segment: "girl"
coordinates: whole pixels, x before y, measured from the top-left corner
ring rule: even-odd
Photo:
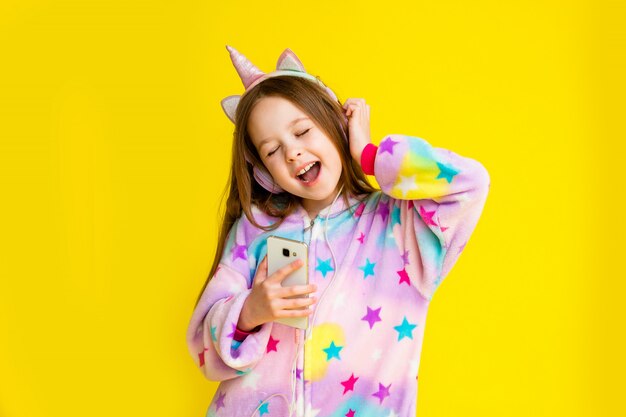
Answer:
[[[235,124],[230,185],[225,216],[212,269],[196,303],[187,332],[187,344],[196,364],[208,380],[221,381],[206,415],[217,416],[326,416],[416,416],[417,377],[427,311],[434,292],[452,268],[476,226],[487,197],[490,181],[487,171],[479,162],[431,145],[422,138],[396,134],[385,136],[377,147],[369,141],[369,107],[363,99],[347,99],[344,104],[318,78],[306,73],[300,60],[288,48],[281,54],[276,71],[264,74],[232,47],[226,46],[246,89],[242,96],[229,96],[222,101],[223,110]],[[265,241],[270,234],[308,243],[308,285],[282,287],[282,279],[301,266],[297,261],[268,277]],[[277,318],[310,316],[308,329],[302,330],[275,322]],[[375,176],[381,190],[371,187],[365,174]]]

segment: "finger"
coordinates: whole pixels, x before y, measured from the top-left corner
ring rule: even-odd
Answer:
[[[264,281],[267,277],[267,254],[258,265],[256,273],[253,281],[253,285],[255,283],[259,284]]]
[[[312,305],[317,302],[317,297],[308,297],[306,298],[302,298],[285,300],[281,300],[276,303],[279,309],[284,310],[289,310],[306,308],[308,306]]]
[[[313,293],[317,291],[317,287],[314,283],[309,285],[297,285],[282,287],[276,291],[276,296],[280,298],[284,298],[304,295],[308,294]]]
[[[303,260],[298,259],[279,269],[267,279],[274,283],[279,283],[283,281],[288,275],[303,265]]]

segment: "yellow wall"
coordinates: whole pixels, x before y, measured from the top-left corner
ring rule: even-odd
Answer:
[[[372,139],[376,144],[387,133],[411,134],[482,162],[491,174],[491,193],[470,244],[434,298],[428,319],[420,372],[418,416],[624,416],[624,270],[624,124],[624,85],[625,7],[617,1],[525,1],[374,2],[332,1],[298,3],[274,0],[258,11],[253,1],[153,1],[3,0],[0,4],[0,402],[0,416],[203,416],[217,384],[204,380],[186,350],[185,331],[197,295],[209,271],[215,245],[218,199],[227,178],[232,125],[220,109],[221,98],[243,92],[224,45],[231,44],[265,71],[273,70],[280,52],[289,47],[342,98],[364,97],[371,106]]]

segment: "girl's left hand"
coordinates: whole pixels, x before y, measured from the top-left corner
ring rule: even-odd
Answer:
[[[359,98],[348,98],[343,105],[344,110],[348,119],[349,131],[349,139],[350,153],[360,166],[362,152],[365,147],[370,141],[370,106],[365,103],[365,99]]]

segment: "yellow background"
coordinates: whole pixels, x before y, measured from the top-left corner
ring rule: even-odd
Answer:
[[[216,240],[218,202],[228,175],[232,126],[220,107],[221,98],[244,91],[224,46],[233,45],[263,71],[271,71],[284,48],[292,48],[309,72],[319,76],[343,99],[364,97],[371,106],[372,141],[376,143],[388,132],[413,135],[482,162],[491,174],[491,191],[481,219],[463,255],[435,296],[429,314],[419,373],[418,416],[624,416],[624,311],[626,287],[620,261],[624,258],[624,96],[625,6],[619,1],[466,1],[424,2],[286,1],[248,2],[113,0],[2,0],[0,12],[0,416],[203,416],[217,385],[202,378],[186,348],[185,331],[197,295],[209,271]]]

